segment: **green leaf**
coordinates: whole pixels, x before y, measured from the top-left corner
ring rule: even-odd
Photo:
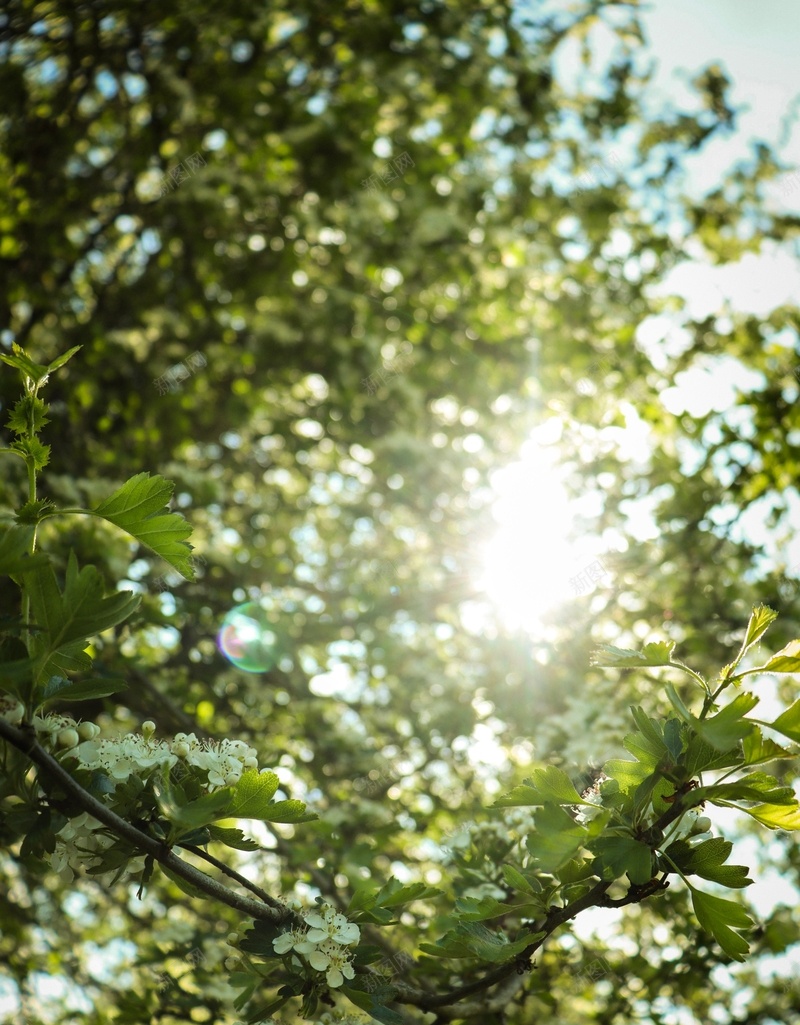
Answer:
[[[33,434],[37,433],[50,421],[46,414],[47,406],[42,400],[31,394],[26,394],[17,401],[7,421],[7,426],[18,435]]]
[[[740,808],[746,813],[771,829],[779,829],[791,831],[800,829],[800,807],[796,800],[793,805],[778,805],[767,803],[758,805],[752,808]]]
[[[506,883],[512,888],[517,891],[536,897],[542,892],[542,885],[535,876],[526,875],[511,865],[503,864],[502,870]]]
[[[672,664],[672,652],[675,646],[675,642],[651,642],[646,644],[641,652],[631,649],[624,649],[609,645],[605,645],[591,653],[590,660],[591,665],[603,667],[630,668],[639,668],[647,666],[666,666]]]
[[[380,890],[375,897],[374,905],[387,908],[396,907],[416,900],[425,899],[438,895],[443,891],[421,882],[404,885],[392,877]]]
[[[759,698],[747,692],[739,694],[714,717],[703,720],[695,720],[695,728],[707,742],[720,751],[727,751],[751,732],[755,726],[742,718],[759,703]]]
[[[313,821],[319,817],[316,813],[306,811],[306,806],[301,800],[285,800],[270,804],[266,812],[258,816],[237,816],[244,817],[257,818],[269,822],[294,823]]]
[[[279,959],[283,956],[278,954],[274,951],[273,941],[281,935],[288,927],[274,922],[270,922],[259,919],[255,921],[252,927],[244,934],[239,944],[240,948],[247,953],[270,959]]]
[[[743,720],[743,716],[758,704],[759,699],[750,693],[744,692],[738,695],[714,717],[707,719],[699,719],[692,714],[671,684],[667,684],[665,690],[678,715],[701,737],[716,750],[727,753],[754,729],[754,724]]]
[[[535,814],[535,829],[526,837],[526,846],[539,868],[547,872],[555,872],[573,857],[584,845],[590,835],[587,828],[574,820],[564,809],[556,805],[548,804]]]
[[[235,787],[233,800],[230,811],[230,817],[262,819],[263,815],[271,806],[271,800],[279,786],[279,779],[274,772],[259,773],[258,769],[247,769],[241,776]]]
[[[751,733],[742,740],[744,762],[741,764],[748,766],[772,761],[778,758],[791,757],[790,753],[772,740],[764,737],[760,729],[756,726]],[[787,720],[787,726],[796,728],[800,740],[800,718],[796,719]],[[788,715],[795,708],[794,704],[784,715]],[[800,717],[800,709],[795,711],[795,715]],[[782,715],[776,722],[783,719]],[[795,704],[800,706],[800,700]]]
[[[524,781],[524,785],[518,786],[495,802],[493,807],[536,806],[547,803],[564,804],[589,804],[579,794],[567,775],[561,770],[553,766],[534,769],[530,777]]]
[[[742,655],[762,637],[768,628],[778,617],[778,612],[765,605],[758,605],[753,608],[749,621],[743,646]]]
[[[631,706],[631,712],[639,732],[630,734],[624,738],[623,743],[627,750],[641,761],[649,763],[653,769],[658,763],[671,764],[677,762],[682,750],[682,744],[680,732],[680,721],[672,716],[662,725],[658,720],[649,718],[640,706]]]
[[[633,884],[644,884],[653,877],[653,856],[650,848],[645,844],[629,836],[601,836],[589,843],[588,847],[596,854],[597,872],[605,880],[617,879],[627,873]]]
[[[528,934],[510,943],[504,933],[494,932],[479,923],[462,921],[458,923],[456,929],[447,933],[435,943],[420,943],[420,949],[431,956],[451,958],[467,958],[474,957],[496,964],[504,962],[520,953],[545,935],[544,933]]]
[[[211,840],[223,843],[230,848],[247,851],[252,851],[262,849],[260,844],[250,838],[246,838],[241,830],[237,828],[230,828],[213,825],[208,825],[207,829]]]
[[[343,986],[338,989],[355,1005],[369,1014],[371,1018],[386,1025],[403,1025],[405,1020],[402,1015],[378,1001],[391,999],[396,992],[390,985],[383,985],[368,993],[350,986]]]
[[[476,898],[472,897],[458,897],[455,902],[455,911],[458,917],[465,921],[481,921],[505,916],[514,909],[508,904],[502,903],[493,897]]]
[[[737,930],[751,929],[753,921],[743,908],[737,903],[699,891],[692,887],[691,892],[694,911],[701,926],[704,930],[713,935],[723,950],[736,961],[744,961],[750,945]]]
[[[167,818],[177,825],[187,829],[197,829],[208,825],[217,819],[228,817],[233,794],[232,788],[224,787],[185,803],[180,800],[178,788],[171,787],[157,792],[159,803]]]
[[[651,775],[652,771],[648,765],[642,762],[622,759],[610,759],[603,767],[603,771],[606,776],[617,781],[620,791],[625,794],[633,793]]]
[[[129,685],[121,678],[109,676],[105,677],[94,677],[79,681],[73,681],[57,676],[52,676],[41,689],[39,693],[39,701],[44,702],[56,698],[60,701],[73,701],[77,702],[105,697],[118,693]]]
[[[798,699],[769,726],[771,728],[797,742],[800,742],[800,699]]]
[[[95,514],[123,529],[143,545],[148,547],[171,565],[186,578],[193,579],[194,573],[191,561],[192,546],[184,541],[192,532],[192,528],[181,514],[168,512],[167,505],[175,485],[159,476],[152,477],[147,473],[140,473],[130,479],[117,491],[93,510]]]
[[[12,576],[16,574],[21,574],[35,567],[47,564],[48,560],[47,556],[42,553],[30,554],[30,549],[35,527],[27,524],[9,527],[0,536],[0,576]]]
[[[88,638],[126,620],[139,605],[140,597],[123,590],[104,598],[102,577],[94,566],[88,566],[79,572],[75,555],[70,553],[64,592],[60,592],[53,569],[49,564],[38,566],[25,574],[33,620],[40,629],[32,637],[32,654],[36,661],[34,683],[55,676],[66,676],[67,672],[88,669],[92,661],[84,652]]]
[[[47,370],[48,374],[52,373],[66,364],[83,346],[79,345],[73,347],[54,360],[48,365]]]
[[[739,800],[777,804],[790,804],[795,802],[795,795],[791,786],[782,786],[775,777],[761,772],[756,772],[747,775],[734,782],[719,784],[713,784],[703,789],[708,799],[720,798],[726,801],[734,801]]]
[[[800,672],[800,640],[795,640],[791,641],[783,648],[771,657],[763,667],[762,671],[766,672],[785,673],[796,673]]]
[[[0,360],[9,365],[21,371],[26,378],[33,384],[45,383],[49,372],[48,368],[34,362],[26,355],[24,350],[16,343],[12,343],[12,355],[0,353]]]
[[[36,437],[29,436],[17,439],[10,444],[9,448],[20,453],[27,460],[32,460],[34,466],[36,470],[40,470],[48,465],[50,454],[50,446],[42,444]],[[26,508],[30,508],[33,503],[29,503]]]
[[[704,878],[732,888],[738,888],[753,884],[753,880],[747,877],[749,869],[745,866],[724,864],[732,850],[732,843],[720,837],[714,837],[693,846],[685,840],[679,840],[669,846],[665,853],[685,875],[696,874]]]

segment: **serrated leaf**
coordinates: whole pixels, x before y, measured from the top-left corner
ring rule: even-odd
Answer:
[[[47,564],[48,560],[47,556],[42,553],[29,554],[35,527],[33,525],[23,524],[8,528],[0,536],[0,576],[12,576],[23,573],[35,567]]]
[[[0,360],[9,365],[19,370],[34,384],[45,383],[48,376],[48,368],[33,361],[26,355],[24,350],[17,343],[12,343],[12,355],[0,353]]]
[[[738,695],[716,715],[704,720],[696,720],[696,729],[713,747],[720,751],[728,751],[754,728],[752,724],[742,718],[759,703],[759,698],[747,692],[743,692]]]
[[[721,784],[713,784],[704,788],[707,797],[712,800],[719,798],[729,801],[735,801],[739,800],[777,804],[792,804],[795,799],[793,788],[781,785],[775,777],[761,772],[749,774],[733,782]]]
[[[438,895],[443,891],[422,882],[403,885],[393,878],[384,885],[375,897],[375,906],[388,908],[400,906],[415,900],[426,899]]]
[[[653,877],[653,854],[648,846],[632,837],[614,836],[601,836],[589,843],[589,847],[597,856],[596,861],[601,879],[610,880],[619,878],[627,873],[633,884],[644,884]]]
[[[567,775],[561,770],[552,765],[532,770],[530,778],[525,780],[523,785],[514,788],[495,802],[493,807],[535,806],[547,803],[564,804],[589,804],[579,794]]]
[[[743,653],[759,640],[764,634],[768,628],[778,617],[778,612],[765,605],[758,605],[753,608],[749,620],[743,647]]]
[[[269,805],[267,812],[257,817],[263,821],[286,823],[297,823],[311,821],[318,819],[318,814],[306,810],[307,806],[301,800],[283,800]]]
[[[38,433],[50,421],[46,414],[47,406],[42,400],[31,394],[26,394],[17,401],[7,421],[6,426],[19,435],[32,434]]]
[[[230,807],[232,799],[232,788],[224,787],[185,803],[166,800],[163,792],[159,797],[159,802],[170,821],[186,829],[198,829],[208,825],[218,819],[228,817]],[[179,792],[174,788],[170,788],[173,795]]]
[[[742,742],[743,748],[744,766],[749,766],[766,762],[772,761],[778,758],[790,757],[790,752],[772,740],[764,737],[760,729],[756,727]],[[798,716],[797,723],[798,732],[800,735],[800,708],[794,713]],[[791,719],[789,723],[791,728],[795,720]],[[793,705],[784,715],[796,707]],[[800,700],[796,704],[800,707]]]
[[[94,514],[103,518],[124,530],[142,544],[148,547],[172,566],[187,579],[195,579],[191,558],[192,546],[185,541],[192,533],[192,527],[181,514],[168,511],[167,504],[173,492],[174,484],[157,475],[152,477],[147,473],[140,473],[130,479],[111,496],[93,510]]]
[[[350,986],[343,986],[339,990],[356,1006],[365,1011],[375,1020],[386,1025],[403,1025],[405,1019],[402,1015],[388,1007],[379,1001],[386,999],[390,999],[394,996],[396,991],[389,985],[380,986],[373,991],[368,993]]]
[[[729,956],[738,961],[744,961],[749,949],[749,942],[737,931],[752,928],[753,921],[740,904],[691,888],[692,901],[695,914],[703,929],[715,937],[720,946]]]
[[[675,642],[651,642],[646,644],[641,652],[631,649],[620,648],[610,645],[604,645],[593,652],[590,657],[590,664],[601,667],[634,668],[665,666],[672,664],[671,656],[675,646]]]
[[[477,898],[473,897],[458,897],[455,903],[455,911],[458,917],[464,921],[482,921],[505,916],[514,909],[510,905],[499,902],[496,898],[490,897]]]
[[[56,698],[60,701],[73,701],[77,702],[109,696],[120,692],[128,686],[127,681],[121,678],[108,676],[104,677],[94,677],[80,681],[74,681],[61,677],[55,676],[50,678],[39,693],[39,701],[44,702]]]
[[[796,673],[800,672],[800,640],[796,640],[791,641],[783,648],[771,657],[763,667],[763,672],[788,673]]]
[[[641,762],[622,759],[610,759],[603,767],[604,774],[618,783],[619,789],[623,794],[632,794],[651,775],[652,771],[648,765]]]
[[[538,939],[543,937],[544,933],[526,935],[513,942],[509,942],[503,933],[494,932],[479,923],[471,922],[459,922],[456,929],[448,932],[435,943],[420,943],[420,950],[434,957],[457,958],[467,958],[474,957],[497,964],[505,961],[519,954]]]
[[[791,805],[778,805],[766,803],[750,808],[740,808],[746,813],[771,829],[779,829],[791,831],[800,829],[800,807],[796,801]]]
[[[32,619],[40,629],[32,635],[32,654],[35,659],[34,684],[55,676],[65,676],[70,672],[89,668],[92,660],[84,653],[89,638],[125,620],[139,606],[140,598],[126,591],[116,592],[105,598],[102,578],[95,567],[89,565],[79,572],[75,555],[70,553],[64,592],[60,592],[53,568],[48,564],[36,567],[24,574],[30,598]]]
[[[798,699],[771,724],[770,727],[783,735],[796,742],[800,743],[800,699]]]
[[[692,714],[671,684],[667,684],[665,690],[678,715],[701,737],[717,751],[727,753],[754,729],[754,724],[744,720],[743,716],[758,704],[758,698],[747,692],[740,693],[716,715],[708,719],[699,719]]]
[[[503,876],[506,882],[510,887],[517,891],[536,897],[542,892],[542,885],[536,878],[527,876],[513,866],[505,864],[502,867]]]
[[[247,953],[270,959],[279,959],[283,956],[278,954],[274,951],[273,941],[286,931],[286,927],[277,923],[259,919],[255,921],[253,925],[242,937],[239,944],[240,948]]]
[[[42,444],[37,438],[28,436],[20,438],[12,442],[9,447],[15,451],[19,452],[26,459],[30,458],[36,470],[40,470],[48,465],[50,454],[50,446]],[[36,503],[29,503],[24,509],[33,507]],[[20,516],[23,510],[17,515]]]
[[[539,868],[547,872],[555,872],[570,860],[584,845],[590,835],[588,829],[570,817],[564,809],[551,803],[535,813],[535,829],[526,837],[526,846]]]
[[[672,769],[678,762],[682,751],[681,722],[674,717],[667,720],[663,727],[658,721],[647,717],[641,708],[632,707],[631,710],[639,731],[625,736],[623,746],[641,762],[653,771],[657,768],[664,770]]]
[[[241,776],[235,787],[229,817],[262,819],[264,814],[272,805],[271,800],[279,786],[279,779],[274,772],[259,773],[257,769],[247,769]]]
[[[261,845],[252,839],[245,837],[242,831],[237,828],[222,827],[209,824],[207,828],[211,840],[223,843],[230,848],[246,851],[252,851],[261,849]]]
[[[67,363],[83,346],[79,345],[73,347],[54,360],[48,365],[47,370],[48,374],[52,373]]]
[[[669,846],[665,853],[686,874],[696,874],[704,878],[732,888],[740,888],[754,883],[747,875],[749,869],[745,866],[724,864],[731,853],[732,843],[720,837],[714,837],[693,846],[684,840],[677,841]]]

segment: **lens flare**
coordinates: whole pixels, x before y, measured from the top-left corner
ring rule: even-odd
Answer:
[[[279,638],[274,625],[270,620],[266,611],[257,602],[249,602],[237,606],[230,610],[223,619],[217,639],[218,649],[235,667],[247,672],[262,672],[273,668],[281,657]]]

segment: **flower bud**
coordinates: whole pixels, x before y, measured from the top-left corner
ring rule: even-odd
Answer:
[[[86,721],[88,722],[82,722],[78,725],[77,730],[80,739],[86,741],[93,740],[100,732],[100,728],[94,723]]]
[[[57,739],[58,745],[63,748],[70,749],[77,746],[80,738],[77,730],[72,728],[65,728],[58,732]]]
[[[145,739],[150,739],[155,732],[156,726],[154,722],[150,720],[148,720],[142,723],[142,733]]]
[[[699,817],[694,825],[692,832],[695,833],[701,833],[706,832],[711,829],[712,824],[710,819],[706,816]]]
[[[18,701],[14,702],[9,696],[7,707],[0,709],[0,716],[11,725],[17,725],[22,721],[25,711],[25,707],[22,702]]]
[[[188,744],[183,741],[180,741],[173,744],[172,749],[172,753],[181,758],[188,756],[190,749]]]
[[[238,944],[239,940],[239,936],[237,932],[232,932],[228,934],[227,941],[229,945],[234,946]]]

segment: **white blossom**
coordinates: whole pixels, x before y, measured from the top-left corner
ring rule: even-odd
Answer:
[[[312,943],[318,943],[328,940],[332,940],[345,945],[358,942],[360,931],[357,925],[348,921],[344,915],[335,912],[333,908],[325,908],[322,914],[313,912],[304,916],[307,923],[310,927],[308,938]]]
[[[327,905],[302,913],[307,926],[294,928],[283,933],[272,942],[275,953],[284,954],[292,950],[307,957],[309,965],[316,970],[325,972],[328,985],[333,988],[343,985],[345,978],[352,979],[355,973],[351,963],[352,955],[347,946],[358,942],[360,935],[359,927],[333,908]]]
[[[315,969],[326,972],[326,979],[329,986],[335,988],[342,985],[345,977],[352,980],[355,973],[350,961],[351,953],[336,942],[330,940],[321,943],[309,957],[309,964]]]

